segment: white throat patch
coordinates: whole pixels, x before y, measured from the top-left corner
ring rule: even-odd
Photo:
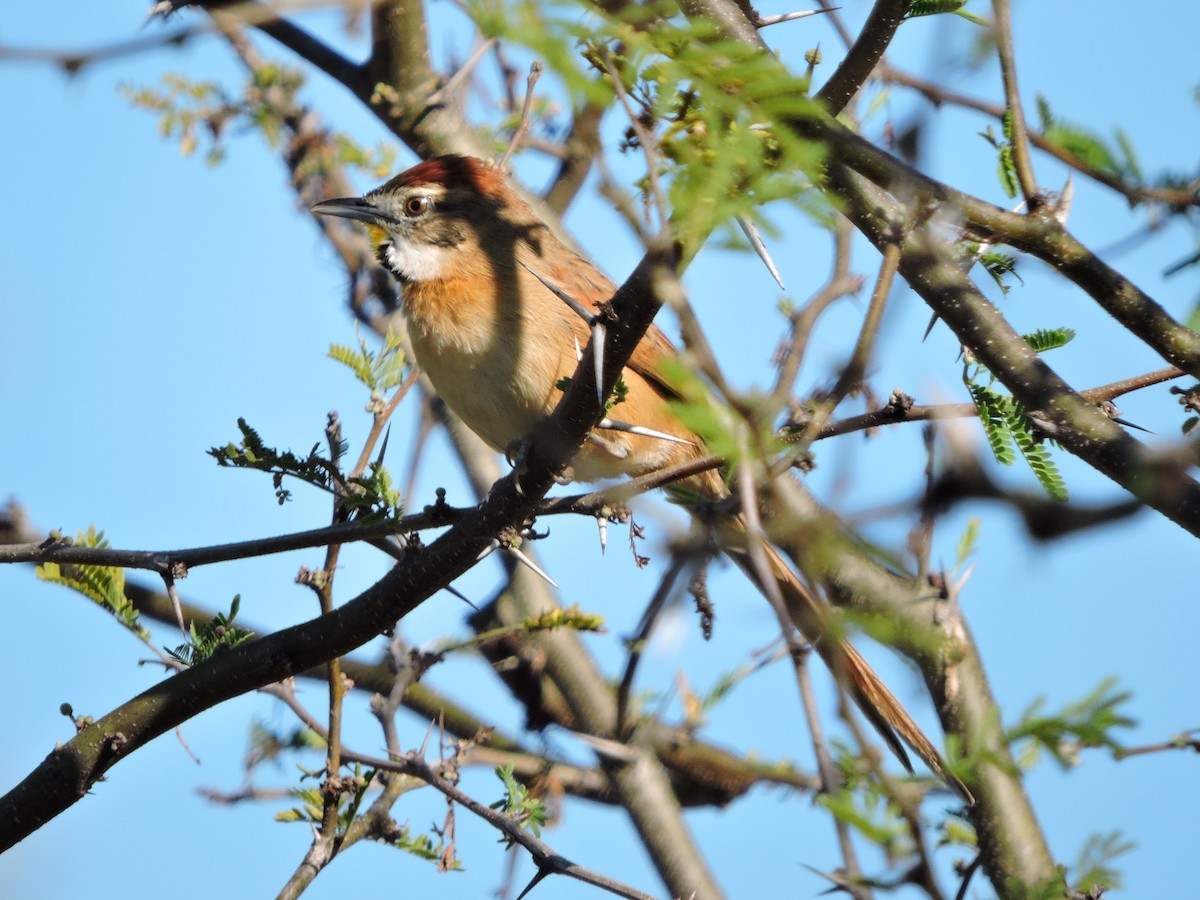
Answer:
[[[395,272],[399,273],[405,280],[412,282],[436,281],[444,277],[450,265],[453,248],[424,243],[398,242],[392,239],[384,252],[386,265]]]

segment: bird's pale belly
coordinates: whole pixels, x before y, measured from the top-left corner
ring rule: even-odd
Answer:
[[[511,336],[472,348],[447,342],[410,322],[410,333],[417,362],[433,384],[436,391],[457,416],[496,451],[504,452],[531,435],[538,421],[553,410],[563,395],[557,382],[575,371],[574,343],[556,356],[544,353],[532,354],[514,346]],[[643,473],[669,463],[672,445],[609,430],[599,430],[600,441],[585,443],[572,463],[573,476],[581,482]]]

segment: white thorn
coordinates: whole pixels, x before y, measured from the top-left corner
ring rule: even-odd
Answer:
[[[527,556],[518,547],[506,547],[509,553],[556,589],[560,589],[559,585],[543,570]]]
[[[602,555],[605,555],[607,537],[608,521],[607,517],[602,514],[596,516]]]
[[[1055,218],[1061,226],[1066,226],[1073,199],[1074,189],[1072,174],[1069,172],[1066,182],[1060,194],[1054,213]]]
[[[799,19],[832,11],[833,10],[821,10],[799,11],[772,16],[760,17],[757,24],[759,28]]]
[[[617,741],[596,736],[572,731],[572,735],[589,746],[600,755],[622,762],[635,762],[640,753],[635,749]]]
[[[599,422],[597,427],[604,429],[624,432],[647,437],[654,438],[680,444],[695,445],[692,441],[673,435],[606,417]]]
[[[754,250],[763,262],[774,279],[782,290],[786,290],[779,273],[764,243],[756,225],[748,216],[740,215],[735,217]]]
[[[602,410],[604,406],[604,396],[602,384],[603,377],[604,350],[606,335],[606,328],[597,322],[592,328],[592,339],[593,357],[598,403]]]
[[[418,758],[424,758],[427,751],[430,739],[433,735],[436,724],[435,720],[431,719],[426,734],[418,751]]]
[[[574,298],[557,286],[550,282],[523,262],[520,264],[535,277],[549,290],[562,300],[587,323],[591,325],[595,319],[595,315]]]
[[[573,336],[573,338],[577,362],[581,362],[583,357],[583,352],[578,340],[578,336]]]
[[[489,545],[477,556],[476,562],[480,561],[496,550],[500,545],[499,539],[493,539]]]
[[[973,573],[976,563],[972,562],[966,569],[959,580],[955,584],[951,592],[951,596],[955,596],[961,593],[962,589],[966,584]]]

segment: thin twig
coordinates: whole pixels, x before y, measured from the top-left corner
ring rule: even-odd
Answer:
[[[37,541],[0,545],[0,564],[25,562],[103,565],[146,570],[161,574],[178,565],[188,569],[215,563],[323,546],[333,542],[378,541],[396,534],[441,527],[456,521],[468,509],[447,506],[434,512],[423,512],[380,522],[352,522],[261,539],[179,550],[141,551],[74,546],[59,542]],[[637,495],[722,467],[726,461],[721,456],[710,455],[657,470],[604,489],[544,500],[536,515],[545,516],[571,513],[593,515],[605,505],[618,505]],[[895,405],[832,422],[822,427],[816,441],[890,424],[977,416],[976,406],[967,403],[904,407]],[[1079,392],[1084,399],[1096,403],[1186,375],[1179,369],[1170,367]]]
[[[829,14],[829,18],[842,41],[848,49],[852,44],[854,38],[836,11],[841,8],[831,4],[830,0],[818,0],[823,12]]]
[[[419,377],[420,371],[418,366],[412,365],[408,374],[396,392],[383,408],[374,414],[372,427],[365,441],[359,457],[350,475],[351,479],[360,477],[364,474],[368,465],[376,443],[395,410],[411,389]]]
[[[535,86],[541,75],[544,67],[540,60],[534,60],[531,64],[527,80],[526,91],[521,111],[519,122],[512,139],[504,153],[498,162],[496,168],[501,173],[507,173],[509,161],[523,140],[531,125],[531,112]]]
[[[1180,734],[1168,741],[1136,747],[1114,749],[1113,758],[1119,761],[1135,756],[1180,750],[1189,750],[1200,754],[1200,736],[1200,730],[1193,730]]]
[[[668,206],[659,175],[657,139],[645,126],[632,107],[627,91],[618,71],[607,52],[602,52],[601,58],[612,83],[616,94],[623,108],[646,159],[648,180],[661,227],[668,221]]]
[[[429,96],[426,102],[430,106],[442,103],[447,98],[451,96],[471,75],[476,67],[486,54],[499,40],[495,37],[490,37],[485,40],[474,50],[472,54],[445,82],[439,89]]]
[[[636,635],[626,642],[630,654],[617,693],[617,724],[615,733],[621,736],[628,735],[630,727],[628,720],[630,694],[644,647],[670,595],[676,580],[688,563],[685,555],[676,553],[670,563],[644,612]]]
[[[1010,142],[1014,169],[1029,212],[1035,214],[1044,201],[1033,172],[1023,108],[1019,94],[1011,27],[1011,12],[1009,0],[993,0],[994,19],[993,30],[1002,73],[1010,131]]]
[[[804,358],[811,333],[821,315],[838,299],[856,293],[862,286],[862,277],[849,273],[849,263],[853,229],[845,219],[838,219],[834,229],[835,241],[835,259],[834,270],[827,284],[804,306],[791,316],[791,335],[778,354],[778,375],[770,396],[770,404],[776,407],[782,407],[790,395]]]
[[[184,618],[181,599],[175,583],[175,576],[172,568],[161,572],[165,588],[175,614],[177,623],[182,633],[186,639],[189,633]]]
[[[282,10],[257,2],[221,3],[220,15],[228,21],[258,28],[299,56],[336,80],[353,89],[363,81],[363,69],[342,56],[326,44],[282,17]],[[87,50],[77,51],[37,48],[0,47],[0,60],[46,62],[59,66],[72,76],[88,65],[171,46],[180,46],[194,38],[223,31],[228,26],[213,20],[163,34],[116,42]],[[292,0],[285,12],[294,12],[330,6],[330,0]],[[377,3],[384,0],[368,0]]]
[[[412,776],[433,787],[447,797],[486,821],[512,841],[528,850],[539,868],[548,868],[555,874],[563,874],[607,890],[616,895],[634,900],[652,900],[651,896],[571,862],[553,851],[553,849],[524,829],[519,822],[502,812],[480,803],[464,793],[444,777],[436,768],[414,753],[404,754],[387,759],[346,751],[346,758],[375,769]],[[263,691],[277,697],[307,726],[320,735],[324,731],[323,727],[299,701],[288,686],[278,684],[265,687]]]
[[[1044,133],[1027,130],[1027,137],[1034,146],[1095,181],[1121,194],[1133,205],[1150,201],[1181,209],[1200,205],[1200,193],[1196,182],[1178,188],[1159,186],[1130,184],[1117,175],[1097,168],[1068,149],[1053,142]],[[1003,118],[1006,106],[957,92],[883,63],[877,71],[876,77],[885,83],[907,87],[921,94],[935,106],[951,105],[973,110],[998,120]]]
[[[890,404],[873,411],[828,423],[821,428],[818,440],[871,429],[882,425],[933,420],[976,417],[979,412],[973,403],[958,403],[907,407],[902,404]],[[1112,400],[1130,392],[1185,376],[1185,372],[1175,367],[1170,367],[1078,392],[1089,403],[1098,404]]]
[[[844,366],[834,387],[814,405],[812,414],[799,438],[795,441],[800,451],[806,450],[821,432],[832,413],[847,395],[860,388],[864,378],[868,362],[876,340],[883,314],[901,258],[900,244],[897,240],[885,245],[879,272],[866,315],[850,359]]]
[[[794,670],[800,693],[802,707],[809,730],[816,758],[822,793],[832,795],[842,787],[842,779],[829,751],[819,714],[810,672],[807,662],[810,656],[810,648],[794,648],[792,653]],[[852,885],[862,872],[847,824],[842,818],[835,816],[833,821],[848,880]],[[870,891],[856,884],[854,890],[861,897],[871,897]]]

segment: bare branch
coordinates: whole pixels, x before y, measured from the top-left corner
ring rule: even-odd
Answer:
[[[1011,13],[1009,0],[993,0],[994,20],[993,28],[1001,67],[1006,99],[1006,111],[1010,125],[1012,157],[1017,178],[1029,212],[1036,213],[1044,201],[1032,169],[1023,107],[1020,98],[1011,31]]]
[[[536,60],[531,65],[527,79],[526,90],[518,124],[508,147],[498,162],[496,167],[502,174],[507,172],[510,159],[521,144],[532,123],[531,114],[535,86],[541,75],[544,67],[540,61]]]
[[[1191,206],[1200,206],[1200,183],[1180,189],[1132,184],[1113,174],[1099,169],[1067,149],[1055,144],[1040,132],[1027,130],[1027,137],[1034,146],[1095,181],[1108,187],[1124,196],[1132,204],[1154,202],[1181,209]],[[1004,117],[1005,106],[969,96],[918,77],[884,63],[877,70],[877,77],[884,82],[908,87],[918,92],[936,106],[951,105],[978,111],[999,121]]]
[[[817,92],[816,96],[834,116],[844,110],[878,64],[902,21],[908,6],[907,0],[877,0],[859,36],[826,84]]]

